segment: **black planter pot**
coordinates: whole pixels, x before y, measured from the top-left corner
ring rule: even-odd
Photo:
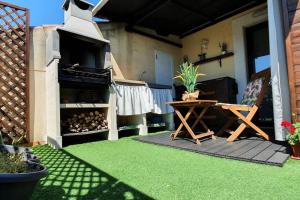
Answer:
[[[39,180],[47,175],[48,171],[45,167],[37,163],[32,162],[28,161],[28,164],[33,168],[39,170],[35,172],[26,173],[12,174],[1,174],[0,172],[0,199],[7,200],[29,200],[33,192],[35,187]]]

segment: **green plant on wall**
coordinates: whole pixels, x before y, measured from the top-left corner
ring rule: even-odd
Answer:
[[[205,74],[198,73],[198,70],[199,66],[195,66],[195,65],[191,63],[186,62],[179,66],[179,68],[178,75],[173,78],[175,79],[179,79],[186,88],[188,93],[192,93],[195,92],[196,84],[197,84],[197,80],[200,76],[204,76]]]

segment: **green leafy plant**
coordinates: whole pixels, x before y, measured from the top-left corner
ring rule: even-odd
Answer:
[[[300,144],[300,123],[298,122],[297,122],[293,124],[291,124],[291,123],[287,121],[283,121],[280,125],[286,129],[288,134],[287,135],[287,139],[289,144],[292,145]]]
[[[12,153],[0,152],[0,173],[21,173],[33,171],[28,167],[28,165],[23,159],[23,153]]]
[[[186,88],[188,93],[192,93],[195,92],[196,84],[197,84],[197,80],[200,76],[204,76],[205,74],[198,73],[198,70],[199,66],[194,66],[194,64],[186,62],[179,66],[179,68],[178,75],[173,78],[175,79],[179,79],[183,84]]]
[[[29,168],[27,163],[24,160],[24,153],[11,153],[0,151],[0,173],[18,173],[29,172],[34,171]],[[2,136],[2,132],[0,130],[0,145],[3,145],[4,143]]]

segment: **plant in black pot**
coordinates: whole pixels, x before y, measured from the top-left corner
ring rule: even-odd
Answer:
[[[48,171],[45,167],[40,164],[36,156],[33,155],[31,149],[21,147],[6,145],[2,144],[2,137],[0,131],[0,199],[11,200],[25,200],[30,199],[35,187],[39,180],[47,175]]]

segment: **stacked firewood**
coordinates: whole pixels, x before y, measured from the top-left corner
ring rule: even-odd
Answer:
[[[108,129],[108,123],[105,117],[104,113],[100,113],[99,111],[96,111],[92,112],[88,112],[77,114],[73,114],[73,116],[64,121],[62,125],[67,132],[76,133],[84,132],[101,130],[106,129]]]

